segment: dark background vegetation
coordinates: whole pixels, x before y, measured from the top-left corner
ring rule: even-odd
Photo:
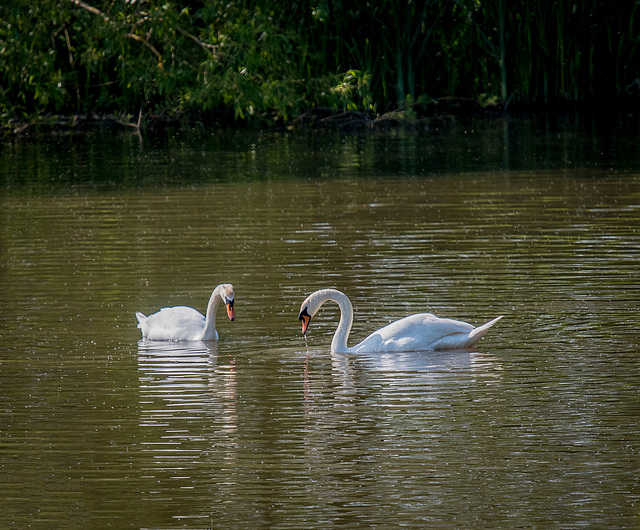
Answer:
[[[447,98],[467,98],[482,105],[510,110],[539,108],[637,111],[640,70],[640,1],[441,0],[385,0],[353,2],[338,0],[160,2],[141,0],[14,0],[0,4],[0,112],[2,124],[28,123],[45,116],[116,115],[127,121],[162,116],[203,122],[224,121],[285,124],[313,112],[351,111],[373,118],[400,109],[421,109]]]

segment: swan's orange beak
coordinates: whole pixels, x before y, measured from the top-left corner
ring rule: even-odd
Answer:
[[[299,319],[302,323],[302,331],[303,335],[307,333],[306,332],[310,323],[311,317],[308,313],[306,307],[304,310],[300,312],[299,317]]]
[[[308,328],[310,321],[310,317],[306,316],[303,316],[301,320],[302,320],[302,333],[305,334]]]
[[[235,312],[234,308],[233,301],[231,301],[226,304],[226,306],[228,317],[230,321],[234,321],[235,319]]]

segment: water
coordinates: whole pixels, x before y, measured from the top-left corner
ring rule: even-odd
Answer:
[[[640,177],[636,130],[602,130],[592,124],[495,123],[457,125],[421,133],[321,134],[192,133],[161,138],[68,136],[3,144],[1,165],[0,370],[0,521],[3,527],[264,528],[557,526],[637,527],[639,522],[640,416],[639,347]],[[312,290],[331,286],[344,290],[354,303],[355,319],[350,345],[392,320],[421,310],[478,324],[504,313],[504,317],[472,352],[332,355],[328,349],[338,318],[337,308],[325,304],[303,339],[297,314],[301,302]],[[211,291],[221,281],[236,285],[236,322],[218,313],[219,344],[142,343],[133,313],[182,303],[204,311]]]

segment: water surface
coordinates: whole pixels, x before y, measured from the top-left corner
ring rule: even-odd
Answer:
[[[640,176],[636,137],[622,129],[602,131],[592,124],[460,124],[416,134],[396,131],[351,136],[327,134],[183,133],[161,139],[98,136],[48,138],[2,145],[0,311],[0,402],[1,521],[4,526],[177,528],[383,526],[511,527],[515,526],[638,527],[640,419],[639,346]],[[313,289],[336,286],[350,296],[356,312],[351,344],[394,319],[423,310],[477,324],[505,315],[474,351],[377,355],[332,355],[328,349],[338,316],[336,307],[324,305],[304,339],[296,316],[301,302]],[[204,311],[211,291],[221,281],[236,287],[236,322],[218,314],[218,344],[141,342],[133,312],[185,304]]]

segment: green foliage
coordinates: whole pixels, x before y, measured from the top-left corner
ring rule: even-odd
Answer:
[[[349,70],[344,76],[341,82],[330,89],[330,93],[338,98],[334,104],[341,107],[346,110],[355,110],[364,109],[365,111],[375,113],[375,105],[372,100],[372,96],[370,90],[371,75],[366,72],[362,72],[357,70]]]
[[[148,0],[97,0],[90,3],[73,0],[15,0],[0,5],[0,119],[4,122],[50,113],[76,114],[105,113],[136,116],[139,111],[185,114],[199,120],[225,115],[241,120],[286,122],[310,107],[327,107],[376,113],[412,107],[408,103],[430,96],[456,96],[480,98],[485,102],[510,99],[529,103],[567,101],[598,102],[615,100],[640,74],[640,2],[629,0],[611,4],[557,0],[552,8],[538,0],[427,0],[420,2],[393,0],[355,4],[341,0],[295,0],[286,5],[272,0],[247,1],[209,0],[185,3],[161,3]]]

